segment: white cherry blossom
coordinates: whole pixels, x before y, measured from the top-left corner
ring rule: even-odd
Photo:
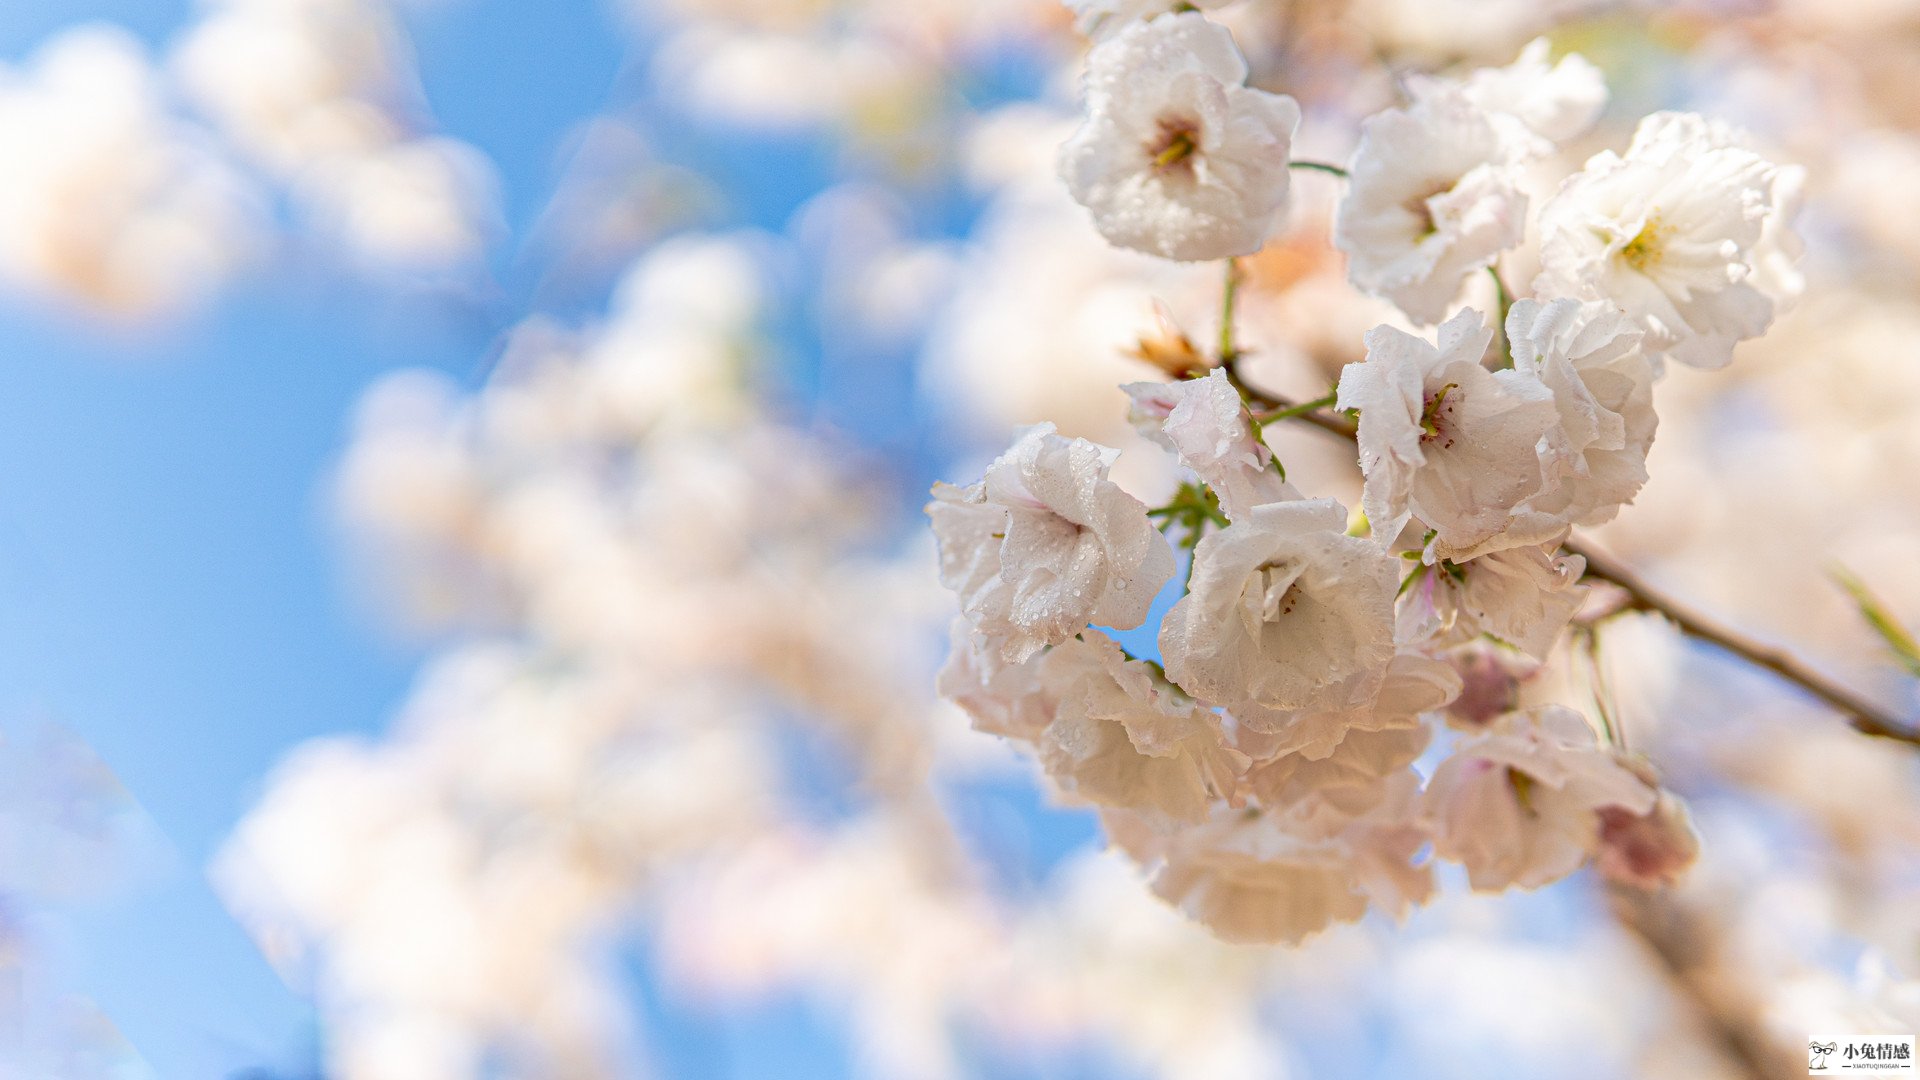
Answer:
[[[1560,144],[1577,137],[1592,127],[1609,98],[1600,69],[1578,54],[1568,54],[1555,63],[1549,63],[1550,42],[1538,37],[1525,46],[1516,61],[1504,67],[1479,69],[1459,80],[1430,76],[1415,76],[1408,81],[1416,96],[1454,88],[1470,103],[1498,117],[1516,120],[1526,131],[1550,144]]]
[[[1536,294],[1608,301],[1624,310],[1645,332],[1643,346],[1652,356],[1667,356],[1696,368],[1717,369],[1729,364],[1735,343],[1763,334],[1773,320],[1774,300],[1757,283],[1756,259],[1783,260],[1792,243],[1782,220],[1793,190],[1792,180],[1781,186],[1779,169],[1742,145],[1736,133],[1693,114],[1657,113],[1643,120],[1624,157],[1608,151],[1596,155],[1541,208],[1541,272],[1534,285]]]
[[[1255,507],[1240,520],[1199,540],[1188,593],[1167,614],[1158,637],[1170,679],[1205,701],[1229,705],[1245,703],[1268,709],[1341,709],[1366,701],[1377,691],[1392,656],[1392,600],[1396,582],[1396,561],[1370,542],[1346,535],[1347,511],[1332,499],[1274,503]]]
[[[1609,521],[1634,497],[1648,478],[1646,460],[1659,423],[1652,401],[1653,370],[1638,347],[1641,334],[1623,313],[1604,303],[1581,303],[1567,298],[1543,304],[1532,299],[1515,302],[1506,327],[1515,367],[1535,374],[1552,391],[1560,422],[1548,430],[1540,448],[1550,487],[1529,501],[1521,514],[1531,535],[1552,534],[1567,526],[1593,526]]]
[[[1536,658],[1544,661],[1590,590],[1579,583],[1586,561],[1580,555],[1556,555],[1553,544],[1547,547],[1528,545],[1494,552],[1460,564],[1423,565],[1413,571],[1417,578],[1398,597],[1397,637],[1403,646],[1443,647],[1468,642],[1485,634]]]
[[[1043,733],[1039,755],[1049,774],[1064,789],[1093,803],[1186,822],[1204,821],[1211,800],[1232,795],[1236,776],[1247,766],[1245,756],[1223,744],[1218,717],[1160,677],[1144,661],[1128,660],[1117,644],[1104,635],[1091,631],[1057,646],[1037,660],[1058,703],[1052,723]]]
[[[1461,559],[1528,540],[1508,533],[1514,510],[1541,490],[1544,478],[1537,445],[1558,417],[1551,392],[1532,373],[1521,370],[1488,371],[1481,361],[1492,336],[1478,312],[1468,308],[1439,328],[1437,345],[1385,325],[1367,334],[1368,358],[1345,367],[1339,382],[1337,407],[1359,410],[1360,463],[1365,479],[1363,505],[1377,538],[1390,545],[1413,517],[1435,531],[1428,556]]]
[[[1390,300],[1418,324],[1431,325],[1445,318],[1467,275],[1483,269],[1524,237],[1527,202],[1522,186],[1521,149],[1493,114],[1478,106],[1455,88],[1433,86],[1407,108],[1384,111],[1365,121],[1349,170],[1351,182],[1335,216],[1334,244],[1347,255],[1349,280],[1361,291]]]
[[[956,616],[950,628],[950,649],[947,661],[935,678],[935,692],[959,706],[971,719],[974,729],[1030,743],[1035,743],[1052,718],[1056,703],[1046,690],[1038,660],[1010,664],[1004,657],[1004,642],[979,633],[965,616]]]
[[[1315,761],[1332,755],[1354,733],[1418,727],[1422,714],[1443,708],[1462,691],[1461,677],[1445,663],[1414,652],[1400,652],[1389,662],[1379,687],[1371,698],[1350,707],[1296,710],[1267,710],[1251,703],[1236,705],[1232,714],[1246,734],[1242,747],[1247,749],[1257,735],[1259,750],[1248,749],[1257,757],[1268,759],[1284,754],[1296,754]]]
[[[1157,590],[1173,575],[1173,552],[1146,515],[1146,507],[1106,478],[1118,451],[1056,434],[1049,423],[1027,429],[987,470],[983,480],[965,489],[938,483],[927,509],[939,542],[942,583],[959,594],[963,612],[981,633],[1004,638],[1003,655],[1015,663],[1074,635],[1090,623],[1125,629],[1141,625]]]
[[[1805,247],[1792,222],[1799,210],[1806,181],[1806,169],[1801,165],[1769,163],[1772,179],[1761,220],[1760,236],[1751,254],[1752,284],[1779,306],[1792,302],[1805,288],[1805,279],[1797,265]],[[1635,140],[1701,141],[1715,148],[1759,153],[1745,132],[1731,124],[1690,113],[1664,113],[1646,118]]]
[[[1060,170],[1074,198],[1091,210],[1096,227],[1111,243],[1177,260],[1196,261],[1250,254],[1261,248],[1284,206],[1289,186],[1289,148],[1301,114],[1294,99],[1243,86],[1249,71],[1229,32],[1193,11],[1132,23],[1090,52],[1086,75],[1087,118],[1061,150]]]
[[[1603,809],[1614,808],[1636,816],[1654,810],[1656,790],[1599,745],[1592,729],[1579,714],[1556,705],[1504,717],[1481,735],[1462,742],[1434,772],[1424,796],[1425,811],[1433,822],[1435,855],[1465,865],[1474,889],[1536,888],[1562,878],[1582,865],[1600,846]]]
[[[1273,455],[1256,431],[1242,398],[1223,370],[1215,369],[1206,378],[1169,382],[1142,382],[1122,386],[1132,401],[1130,419],[1144,436],[1171,451],[1215,492],[1226,515],[1235,520],[1257,505],[1302,497],[1273,466]]]
[[[1413,865],[1413,858],[1428,839],[1427,830],[1414,814],[1418,778],[1403,769],[1385,784],[1380,799],[1362,816],[1316,813],[1317,796],[1284,813],[1262,813],[1220,808],[1209,822],[1171,835],[1123,844],[1136,859],[1156,867],[1151,886],[1154,892],[1229,942],[1295,944],[1337,922],[1356,921],[1374,904],[1399,917],[1432,894],[1430,867]]]
[[[1793,226],[1801,205],[1807,177],[1805,168],[1798,165],[1777,165],[1771,192],[1771,201],[1763,220],[1761,234],[1752,256],[1753,285],[1775,301],[1777,308],[1784,309],[1805,291],[1806,279],[1798,264],[1804,252],[1804,242]]]

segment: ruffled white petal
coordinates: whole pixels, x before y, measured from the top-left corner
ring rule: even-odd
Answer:
[[[1247,703],[1269,709],[1347,708],[1374,695],[1393,656],[1392,599],[1396,583],[1396,562],[1372,543],[1346,535],[1346,510],[1333,500],[1304,500],[1256,506],[1235,523],[1202,539],[1196,547],[1190,590],[1167,614],[1159,638],[1169,678],[1206,701],[1230,705]]]
[[[984,480],[965,489],[939,483],[927,508],[940,548],[942,582],[959,595],[963,612],[979,632],[1002,640],[1005,657],[1014,663],[1073,636],[1091,623],[1126,629],[1142,624],[1156,592],[1172,574],[1175,562],[1169,545],[1147,517],[1145,507],[1106,478],[1117,451],[1057,435],[1050,424],[1030,428],[987,471]]]

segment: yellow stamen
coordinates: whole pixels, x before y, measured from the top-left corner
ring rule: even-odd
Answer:
[[[1166,145],[1154,158],[1154,166],[1158,169],[1163,169],[1183,161],[1195,151],[1196,147],[1191,131],[1177,130],[1172,132]]]
[[[1449,393],[1459,385],[1455,383],[1449,383],[1444,385],[1424,407],[1420,421],[1420,427],[1425,437],[1431,439],[1439,436],[1437,417]]]
[[[1532,803],[1532,793],[1537,783],[1528,773],[1509,767],[1507,771],[1509,784],[1514,790],[1516,798],[1523,810],[1530,814],[1536,813]]]
[[[1671,227],[1663,226],[1657,212],[1649,215],[1642,229],[1621,251],[1621,256],[1628,265],[1637,271],[1644,272],[1661,261],[1664,253],[1664,242],[1672,231]]]

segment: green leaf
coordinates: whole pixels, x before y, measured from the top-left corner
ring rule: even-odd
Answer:
[[[1864,583],[1844,568],[1837,565],[1829,569],[1829,574],[1838,585],[1848,592],[1858,607],[1862,616],[1883,641],[1909,675],[1920,679],[1920,642],[1888,612],[1884,604],[1870,592]]]

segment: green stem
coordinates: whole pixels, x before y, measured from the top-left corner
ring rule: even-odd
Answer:
[[[1508,336],[1506,328],[1509,315],[1514,302],[1514,298],[1498,271],[1497,266],[1491,265],[1487,269],[1496,286],[1496,299],[1498,311],[1497,328],[1500,335],[1505,359],[1505,368],[1511,368],[1515,365],[1511,341]]]
[[[1580,628],[1578,636],[1584,644],[1590,693],[1606,739],[1612,745],[1625,750],[1624,726],[1615,722],[1609,689],[1606,682],[1601,655],[1600,641],[1601,623]]]
[[[1226,262],[1223,292],[1219,347],[1219,359],[1222,364],[1231,364],[1238,356],[1235,329],[1237,298],[1242,275],[1238,260],[1230,257]]]
[[[1327,163],[1302,160],[1294,160],[1289,162],[1289,168],[1294,169],[1321,172],[1343,178],[1349,177],[1349,172],[1345,168]]]
[[[1302,416],[1320,410],[1334,407],[1337,402],[1337,391],[1318,399],[1277,409],[1256,415],[1254,419],[1263,424],[1279,420]]]

